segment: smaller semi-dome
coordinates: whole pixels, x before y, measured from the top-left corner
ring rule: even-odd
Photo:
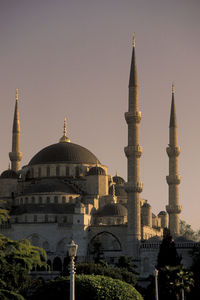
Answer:
[[[125,182],[125,180],[121,177],[116,174],[113,178],[113,182],[117,184],[124,184]]]
[[[2,178],[12,179],[16,179],[19,178],[18,174],[13,170],[6,170],[2,172],[1,177]]]
[[[127,208],[121,204],[117,203],[110,203],[112,204],[108,204],[103,207],[96,212],[96,216],[102,217],[109,216],[113,217],[116,216],[127,216]]]
[[[159,216],[163,215],[167,215],[167,212],[163,211],[160,211],[158,215]]]
[[[106,175],[105,170],[102,168],[98,166],[94,166],[96,167],[92,167],[88,172],[87,175]]]
[[[77,194],[73,189],[72,187],[65,183],[57,179],[42,179],[42,180],[35,184],[30,185],[25,191],[25,194],[30,194],[45,193],[62,192],[68,194]]]

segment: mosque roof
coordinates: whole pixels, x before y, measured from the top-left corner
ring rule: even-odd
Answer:
[[[48,178],[50,179],[43,179],[37,183],[35,184],[30,185],[25,191],[24,194],[30,194],[45,193],[62,192],[68,194],[77,194],[73,189],[72,187],[62,181],[58,179],[54,179]]]
[[[45,164],[52,163],[80,163],[93,164],[100,163],[95,155],[87,149],[79,145],[73,143],[67,142],[60,142],[46,147],[40,151],[30,160],[29,165]]]
[[[106,175],[105,170],[102,168],[98,166],[94,166],[96,167],[92,167],[87,174],[88,175]]]
[[[2,172],[0,178],[15,179],[17,179],[19,177],[17,173],[13,170],[6,170]]]
[[[117,203],[110,203],[112,204],[108,204],[103,207],[96,212],[96,216],[102,217],[105,216],[127,216],[127,208],[121,204]]]

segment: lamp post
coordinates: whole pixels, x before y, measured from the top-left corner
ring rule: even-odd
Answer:
[[[155,293],[156,293],[155,297],[156,295],[155,299],[158,300],[159,300],[158,295],[158,271],[155,267]]]
[[[77,253],[78,245],[74,243],[73,239],[71,242],[71,244],[68,244],[67,247],[68,255],[69,255],[71,260],[70,267],[70,300],[75,300],[75,265],[74,260]]]

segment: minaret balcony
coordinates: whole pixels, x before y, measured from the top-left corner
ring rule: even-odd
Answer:
[[[178,205],[167,205],[166,208],[166,210],[168,214],[180,214],[182,210],[182,206]]]
[[[140,122],[142,118],[142,113],[140,111],[136,111],[134,112],[127,112],[125,113],[125,117],[127,124],[136,123],[140,123]]]
[[[131,183],[127,182],[126,184],[125,182],[125,191],[128,193],[141,193],[143,189],[143,183],[141,182]]]
[[[135,156],[133,157],[139,158],[141,157],[143,149],[142,150],[142,146],[137,145],[135,146],[128,146],[124,148],[124,151],[126,155],[126,157]]]
[[[169,145],[166,149],[167,153],[169,157],[175,157],[179,156],[181,150],[180,147],[176,146],[178,147],[174,147]]]
[[[22,155],[23,157],[22,152],[10,152],[9,155],[11,161],[21,161],[22,159]]]
[[[166,176],[166,180],[169,186],[170,185],[176,185],[180,184],[181,180],[181,176],[179,175],[168,175],[170,176]]]

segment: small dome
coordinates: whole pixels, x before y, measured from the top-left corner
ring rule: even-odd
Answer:
[[[20,177],[18,175],[15,171],[11,170],[6,170],[2,172],[1,177],[2,178],[12,179],[16,179]]]
[[[116,185],[118,184],[114,185],[113,185],[109,187],[109,194],[111,195],[115,194],[114,195],[123,197],[127,197],[127,194],[123,186],[121,185]]]
[[[116,176],[113,177],[113,182],[115,182],[117,184],[124,184],[125,182],[125,180],[121,177],[116,175]]]
[[[146,202],[146,203],[143,204],[142,208],[150,208],[152,206],[150,204]]]
[[[29,165],[45,164],[58,163],[79,163],[94,164],[99,163],[99,162],[96,156],[87,149],[79,145],[68,142],[61,142],[49,146],[45,148],[40,151],[33,157],[29,163]]]
[[[98,166],[94,166],[96,167],[92,167],[88,172],[87,175],[106,175],[105,172],[106,171],[102,168]]]
[[[108,204],[103,207],[96,212],[96,215],[100,217],[107,216],[127,216],[127,208],[124,206],[118,203],[114,204],[116,203],[110,203],[112,204]]]
[[[163,215],[167,215],[167,212],[163,211],[160,211],[158,215],[159,216]]]
[[[77,194],[70,186],[63,182],[57,179],[44,179],[35,184],[30,185],[25,191],[24,194],[32,194],[43,193],[47,193],[62,192],[68,194]]]

